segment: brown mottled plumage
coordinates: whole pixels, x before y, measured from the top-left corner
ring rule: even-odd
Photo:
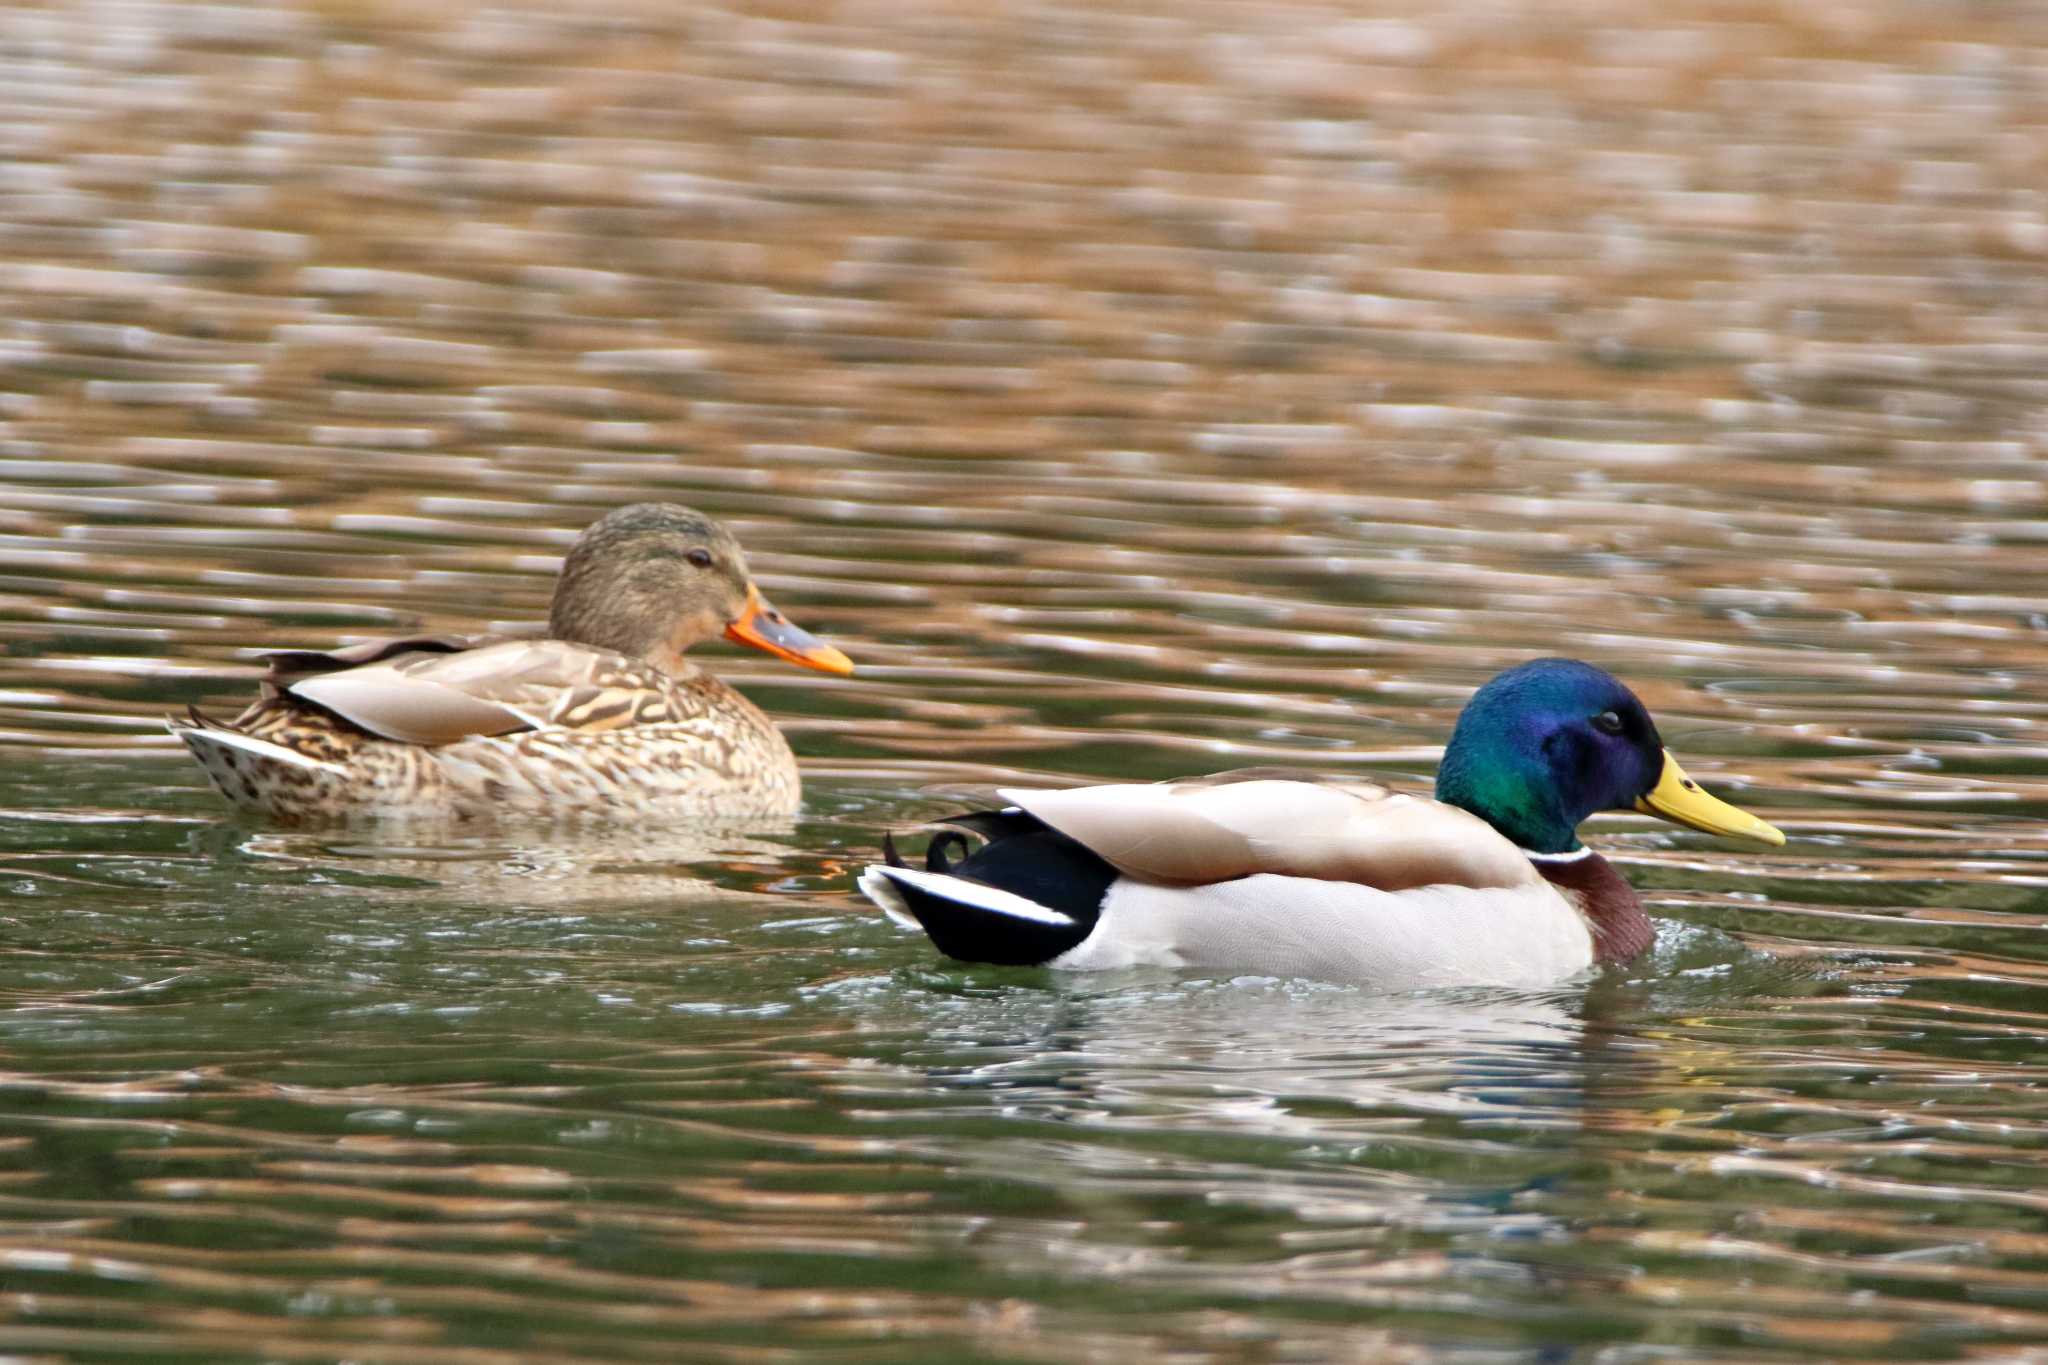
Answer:
[[[311,823],[368,814],[470,819],[501,813],[562,816],[620,812],[657,816],[779,814],[795,810],[801,789],[794,757],[776,726],[744,696],[681,657],[689,646],[719,633],[802,665],[840,674],[852,671],[845,656],[792,625],[763,600],[731,535],[710,519],[678,505],[649,503],[620,508],[592,525],[571,549],[556,586],[546,640],[416,637],[324,651],[277,651],[258,700],[230,723],[192,716],[169,722],[229,801],[291,823]]]

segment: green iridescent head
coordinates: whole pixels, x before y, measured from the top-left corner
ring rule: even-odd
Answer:
[[[1598,810],[1639,809],[1694,828],[1768,844],[1783,844],[1784,836],[1770,825],[1704,793],[1664,750],[1655,725],[1640,701],[1617,678],[1592,665],[1561,657],[1527,662],[1495,676],[1477,691],[1460,714],[1438,772],[1436,798],[1480,817],[1522,848],[1534,853],[1565,853],[1579,849],[1576,826]]]

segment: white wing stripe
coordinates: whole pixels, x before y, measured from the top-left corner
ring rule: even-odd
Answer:
[[[914,886],[942,899],[1033,923],[1065,928],[1076,927],[1079,922],[1064,913],[1008,891],[948,875],[909,868],[871,865],[861,879],[861,887],[888,912],[890,904],[875,895],[869,884],[869,877],[874,876]]]

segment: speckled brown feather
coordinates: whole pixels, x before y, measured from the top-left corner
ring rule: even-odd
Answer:
[[[367,814],[429,815],[466,821],[500,813],[558,816],[629,810],[648,815],[779,814],[795,810],[801,794],[795,758],[777,728],[759,709],[728,685],[687,663],[682,677],[606,652],[548,640],[514,645],[524,651],[543,649],[559,663],[558,685],[542,700],[542,679],[527,671],[517,682],[525,700],[542,701],[535,726],[499,735],[475,735],[433,746],[383,737],[278,685],[231,722],[172,722],[218,788],[231,802],[290,823],[318,823]],[[385,651],[371,669],[431,668],[456,656]],[[219,741],[222,732],[268,742],[312,762],[296,764]],[[310,652],[299,651],[292,663],[302,671]]]

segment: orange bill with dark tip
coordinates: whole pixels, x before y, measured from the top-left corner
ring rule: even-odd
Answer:
[[[852,661],[838,649],[821,641],[794,624],[769,604],[756,587],[750,586],[747,602],[739,618],[730,623],[724,633],[732,641],[750,646],[802,666],[838,675],[849,675],[855,670]]]

